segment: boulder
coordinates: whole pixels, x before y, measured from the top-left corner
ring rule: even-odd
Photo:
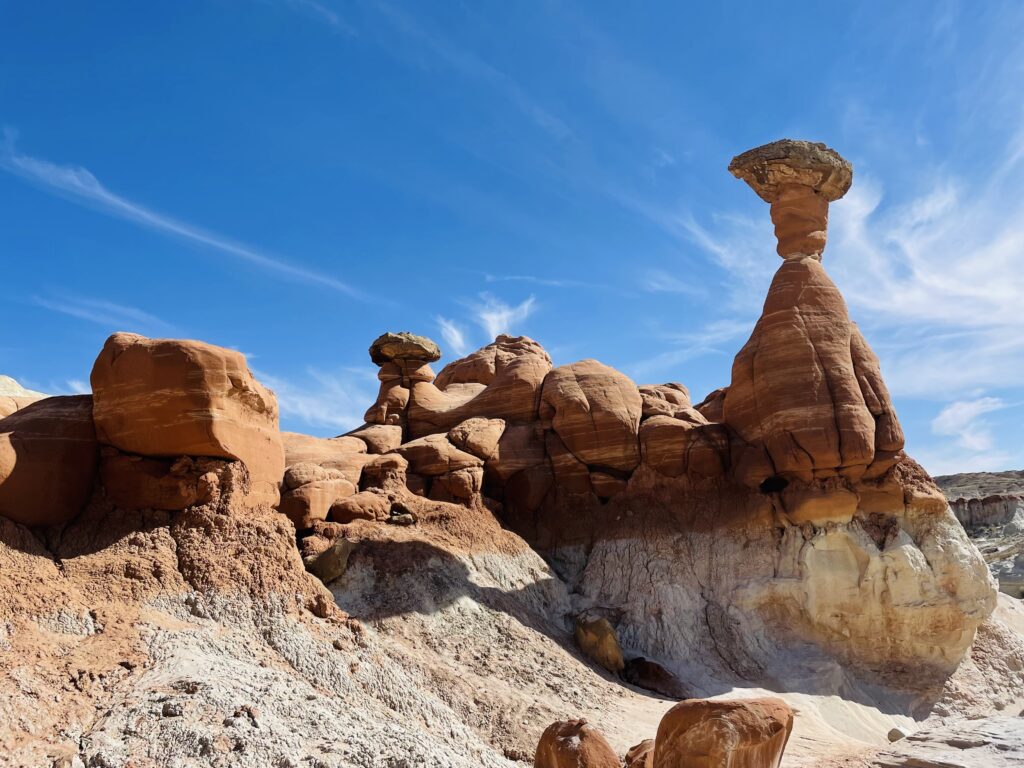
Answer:
[[[388,453],[370,458],[363,468],[361,486],[366,489],[377,488],[385,490],[399,491],[407,488],[407,475],[409,463],[404,457],[396,453]]]
[[[346,437],[354,437],[363,441],[366,446],[366,452],[373,454],[383,454],[392,451],[402,443],[402,429],[399,425],[377,424],[364,424],[363,426],[347,434]]]
[[[654,739],[647,739],[630,748],[626,753],[623,765],[623,768],[653,768],[654,744]]]
[[[428,477],[432,477],[449,473],[457,470],[483,466],[483,460],[454,446],[444,434],[434,434],[405,443],[394,451],[408,461],[410,471]]]
[[[330,479],[311,482],[282,494],[278,510],[290,519],[299,531],[313,527],[314,522],[326,520],[329,512],[337,501],[353,495],[357,488],[347,479]]]
[[[431,483],[429,497],[434,500],[461,503],[467,503],[478,497],[482,490],[484,473],[483,467],[470,467],[461,469],[435,477]]]
[[[723,387],[715,390],[708,394],[703,401],[694,406],[694,410],[701,414],[709,423],[722,423],[724,418],[724,402],[726,393],[728,388]]]
[[[740,700],[711,700],[693,699],[681,702],[668,711],[661,720],[656,735],[653,764],[654,768],[676,768],[681,765],[690,768],[778,768],[793,726],[793,711],[783,700],[775,698]]]
[[[387,332],[378,337],[370,346],[369,353],[372,361],[378,365],[399,360],[413,360],[427,362],[432,362],[440,359],[441,352],[437,344],[427,337],[417,335],[407,332],[401,332],[397,333]]]
[[[683,384],[676,382],[657,385],[642,385],[638,387],[642,401],[642,419],[657,415],[698,419],[698,423],[706,423],[705,419],[694,411],[688,390]]]
[[[887,736],[888,741],[892,743],[899,741],[907,737],[910,733],[908,729],[897,727],[893,727],[888,731]]]
[[[558,721],[549,726],[542,735],[537,748],[534,761],[535,768],[620,768],[618,757],[601,732],[585,720]]]
[[[555,432],[549,431],[545,435],[545,442],[546,452],[552,468],[557,487],[564,492],[580,494],[588,494],[594,490],[591,484],[591,474],[586,465],[579,460],[564,444]]]
[[[720,424],[695,425],[690,421],[660,415],[649,418],[640,425],[639,438],[644,463],[660,474],[671,477],[687,475],[694,477],[717,477],[723,475],[729,466],[730,458],[730,446],[728,431]]]
[[[381,521],[387,519],[391,506],[391,501],[386,494],[377,489],[359,492],[334,502],[329,511],[329,519],[334,522],[341,523],[349,523],[359,519]]]
[[[535,420],[541,386],[552,364],[550,358],[540,345],[528,338],[500,335],[493,343],[462,359],[455,361],[444,368],[433,382],[413,383],[407,415],[410,437],[417,438],[431,433],[446,432],[461,422],[473,417],[502,419],[509,423],[522,423]]]
[[[510,477],[505,485],[504,501],[508,508],[520,514],[531,514],[540,508],[552,487],[554,478],[550,465],[545,462],[527,468]]]
[[[636,467],[641,457],[637,437],[642,411],[642,399],[636,385],[625,375],[593,359],[553,369],[545,379],[541,395],[540,419],[557,433],[567,448],[581,461],[592,467],[607,468],[628,472]]]
[[[306,484],[321,480],[346,479],[342,470],[325,467],[312,462],[301,462],[287,467],[284,477],[284,485],[286,489],[293,490]]]
[[[615,630],[606,618],[585,613],[576,618],[574,633],[577,643],[586,656],[613,674],[621,674],[625,667],[622,651]]]
[[[455,446],[486,461],[496,453],[499,441],[505,431],[505,420],[499,419],[471,418],[458,424],[449,431],[448,438]]]
[[[349,558],[355,547],[354,542],[344,538],[337,538],[328,546],[320,552],[303,558],[304,565],[309,572],[320,579],[323,583],[327,584],[343,575],[346,569]]]
[[[62,396],[46,398],[30,404],[0,420],[0,515],[28,527],[64,524],[78,514],[89,499],[96,475],[98,451],[92,419],[93,400],[91,396]]]
[[[356,437],[348,436],[333,438],[319,438],[299,433],[281,432],[281,438],[284,446],[286,466],[290,468],[299,464],[314,464],[326,469],[337,470],[354,485],[359,485],[363,466],[373,457],[366,453],[366,443]]]
[[[284,466],[276,397],[253,378],[242,353],[196,341],[152,339],[133,334],[117,333],[108,338],[92,369],[93,411],[97,440],[125,452],[154,457],[202,456],[242,461],[249,473],[248,503],[276,504]]]
[[[628,484],[626,479],[605,472],[595,471],[589,472],[589,481],[594,493],[598,498],[605,499],[609,499],[625,491]]]

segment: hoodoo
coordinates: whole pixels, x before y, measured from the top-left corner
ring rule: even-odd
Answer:
[[[784,140],[741,154],[729,168],[770,205],[781,261],[760,317],[733,363],[731,381],[695,406],[682,383],[642,384],[592,358],[556,367],[538,341],[506,335],[433,373],[442,351],[431,339],[406,332],[383,334],[369,347],[381,388],[362,425],[343,436],[324,438],[279,431],[276,396],[257,382],[240,353],[199,342],[113,334],[100,352],[92,374],[93,396],[4,400],[0,438],[0,711],[30,713],[0,722],[0,751],[27,765],[432,765],[501,768],[534,761],[536,766],[641,766],[777,766],[788,745],[871,739],[931,713],[975,713],[985,696],[1006,709],[1024,689],[1024,641],[993,614],[997,596],[988,570],[929,476],[903,450],[903,435],[876,359],[823,266],[829,207],[851,187],[852,165],[822,144]],[[729,695],[741,688],[768,688],[791,700]],[[959,696],[965,678],[977,694]]]

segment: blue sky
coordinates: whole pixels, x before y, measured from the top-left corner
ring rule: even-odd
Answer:
[[[411,330],[437,338],[449,360],[484,344],[500,331],[527,334],[544,344],[558,365],[593,356],[643,382],[683,381],[697,399],[728,381],[731,362],[753,325],[778,260],[766,205],[725,170],[733,154],[784,136],[824,141],[855,163],[855,187],[833,207],[826,265],[881,360],[913,452],[933,473],[1024,467],[1024,6],[1019,3],[720,3],[525,2],[417,3],[316,0],[180,0],[174,3],[59,2],[0,3],[0,372],[53,394],[81,390],[104,337],[116,330],[201,339],[245,351],[254,370],[280,397],[285,428],[328,436],[358,423],[377,386],[365,348],[383,330]]]

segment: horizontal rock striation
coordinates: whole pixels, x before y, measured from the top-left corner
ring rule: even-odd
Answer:
[[[7,539],[0,562],[15,568],[47,541],[57,550],[30,564],[28,581],[11,571],[3,583],[23,588],[38,572],[76,572],[89,587],[76,608],[118,589],[133,606],[119,628],[133,643],[128,665],[150,653],[132,628],[142,615],[161,614],[176,642],[183,622],[219,621],[239,636],[231,665],[263,642],[280,654],[259,660],[302,676],[301,687],[265,683],[283,698],[266,705],[285,723],[286,709],[329,688],[401,719],[407,736],[417,724],[431,732],[432,755],[406,739],[396,748],[374,721],[361,764],[505,765],[528,759],[522,725],[567,716],[533,706],[547,689],[573,696],[549,670],[584,662],[566,652],[572,637],[606,677],[586,677],[589,692],[604,697],[620,677],[670,696],[722,693],[742,684],[855,698],[890,691],[906,710],[946,684],[996,605],[992,577],[929,475],[903,452],[903,435],[876,358],[822,265],[829,203],[842,197],[853,179],[849,164],[825,146],[784,140],[739,156],[730,168],[770,204],[782,258],[760,318],[734,361],[730,383],[696,405],[679,382],[641,385],[593,358],[556,367],[538,341],[506,335],[433,373],[441,350],[430,339],[405,332],[383,334],[369,348],[381,386],[362,426],[336,438],[280,432],[276,397],[253,377],[240,353],[200,342],[114,334],[93,366],[91,396],[46,398],[0,418],[0,520]],[[705,702],[679,708],[654,743],[631,754],[631,763],[673,764],[719,748],[719,763],[743,752],[749,765],[776,764],[793,720],[772,703],[720,709]],[[537,764],[621,764],[600,735],[575,720],[556,723],[536,753]],[[124,706],[81,744],[92,765],[124,763],[135,723],[152,724],[138,706]],[[420,659],[454,649],[515,674],[497,694],[485,684],[492,669],[468,682]],[[193,732],[198,751],[223,749],[220,729],[260,721],[250,703],[230,710],[226,694],[207,705],[220,725]],[[312,764],[320,758],[289,742],[239,764]],[[385,625],[387,635],[419,631],[396,663],[372,634]],[[360,714],[319,704],[316,730],[337,717],[358,732]],[[543,672],[506,648],[533,642],[545,649]],[[369,622],[354,630],[305,567],[330,584],[336,602]],[[171,696],[159,701],[161,717],[184,717],[184,703]],[[175,756],[184,748],[163,733],[148,732]],[[515,701],[515,716],[491,714],[499,701]],[[236,695],[238,682],[222,674],[217,684]],[[486,736],[503,745],[507,758],[482,745]],[[0,599],[26,612],[17,593]],[[182,660],[163,658],[160,675]],[[322,755],[339,746],[325,735]]]

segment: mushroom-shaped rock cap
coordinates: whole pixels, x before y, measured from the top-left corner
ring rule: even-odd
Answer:
[[[839,200],[851,187],[853,171],[852,165],[835,151],[823,144],[799,140],[783,139],[747,151],[733,158],[728,169],[734,176],[743,180],[764,200],[770,203],[776,200],[780,189],[783,185],[794,184],[812,187],[816,193],[829,202]]]
[[[380,365],[396,360],[413,360],[427,362],[433,362],[440,358],[441,352],[437,344],[428,338],[407,332],[394,333],[388,332],[379,337],[370,345],[369,352],[371,359],[375,364]]]

